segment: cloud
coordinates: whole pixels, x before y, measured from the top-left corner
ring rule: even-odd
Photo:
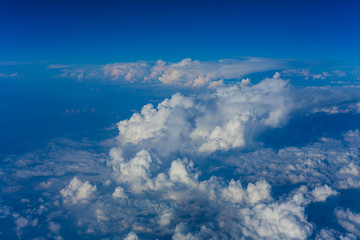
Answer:
[[[278,127],[286,122],[291,111],[295,109],[291,95],[292,91],[288,82],[280,79],[267,79],[251,87],[236,85],[229,87],[220,88],[214,93],[196,97],[186,97],[176,94],[160,103],[156,109],[150,104],[144,106],[140,113],[136,113],[128,120],[124,120],[118,123],[119,138],[122,143],[138,144],[142,142],[162,146],[167,142],[173,145],[167,147],[166,151],[184,149],[206,153],[211,153],[218,150],[227,150],[246,146],[256,135],[264,129]]]
[[[316,202],[319,202],[324,201],[330,196],[336,195],[339,193],[337,192],[329,187],[330,186],[325,185],[321,187],[316,187],[312,190],[312,194]]]
[[[175,94],[170,100],[168,99],[159,104],[159,106],[155,110],[152,104],[148,104],[143,107],[140,114],[136,113],[128,120],[122,121],[118,123],[118,127],[120,134],[123,138],[125,142],[130,142],[135,144],[143,140],[148,139],[156,139],[161,137],[166,129],[165,124],[173,110],[178,107],[181,108],[190,108],[193,104],[192,100],[182,96],[179,94]]]
[[[135,113],[130,119],[118,122],[119,136],[121,143],[153,148],[161,152],[183,151],[210,154],[218,150],[225,151],[238,148],[244,148],[251,145],[256,137],[267,129],[278,128],[286,124],[293,114],[308,113],[317,113],[322,106],[337,105],[345,103],[344,108],[351,109],[354,104],[347,99],[358,99],[356,91],[339,91],[335,93],[329,89],[305,89],[297,90],[292,88],[289,82],[278,78],[268,78],[253,86],[241,83],[226,87],[220,87],[215,92],[186,97],[179,94],[173,95],[170,99],[166,99],[155,108],[152,104],[145,105],[139,113]]]
[[[356,240],[357,238],[354,234],[350,233],[342,234],[339,232],[333,229],[321,229],[321,231],[316,235],[315,240],[334,240],[338,239],[343,240]]]
[[[114,63],[103,66],[103,71],[105,76],[109,76],[114,80],[124,80],[130,82],[142,82],[147,79],[148,74],[149,75],[152,63],[143,61],[139,61],[141,62],[127,63]]]
[[[116,187],[115,190],[112,195],[113,198],[128,198],[128,197],[125,193],[123,189],[124,188],[118,187]]]
[[[132,169],[118,172],[115,178],[119,183],[125,184],[131,189],[132,193],[137,194],[144,191],[162,201],[166,202],[170,199],[176,201],[178,207],[171,211],[159,212],[159,222],[160,226],[167,225],[175,218],[182,214],[181,212],[186,210],[188,204],[195,204],[200,209],[196,210],[191,208],[192,214],[195,217],[202,212],[212,213],[214,210],[219,217],[213,220],[219,222],[220,228],[224,228],[224,231],[230,231],[224,226],[230,226],[235,225],[241,229],[241,234],[254,238],[263,238],[274,239],[283,238],[306,239],[312,233],[312,225],[306,221],[303,205],[310,201],[304,201],[301,192],[288,200],[282,201],[274,201],[270,195],[271,187],[266,181],[258,181],[254,183],[249,183],[247,188],[243,189],[240,182],[232,180],[227,184],[222,179],[213,178],[206,180],[200,181],[198,172],[194,168],[194,163],[185,159],[179,159],[172,161],[168,172],[161,172],[156,175],[150,173],[150,163],[152,163],[149,153],[142,150],[133,158],[127,161],[122,157],[120,152],[112,153],[117,158],[111,160],[112,164],[117,161],[124,165],[123,169]],[[195,234],[183,232],[181,225],[177,225],[173,239],[183,238],[196,239],[200,233]],[[187,221],[192,222],[191,216],[187,216]],[[207,229],[211,232],[209,228],[204,225],[201,230]],[[233,219],[234,222],[228,222],[228,218]],[[226,221],[222,227],[222,221]],[[207,220],[203,223],[207,225]],[[230,208],[231,212],[226,211]]]
[[[123,239],[126,240],[138,240],[139,239],[137,235],[133,232],[131,232]]]
[[[355,234],[358,237],[360,237],[360,214],[353,213],[353,212],[348,209],[346,211],[343,209],[336,209],[335,212],[336,217],[339,224],[348,231]]]
[[[0,73],[0,78],[11,78],[18,77],[18,73],[4,74],[6,73]]]
[[[104,65],[83,66],[67,65],[49,65],[47,69],[53,69],[61,71],[60,77],[65,77],[76,78],[79,80],[90,78],[108,79],[114,81],[120,81],[134,83],[162,83],[162,84],[196,88],[203,87],[215,88],[224,85],[224,80],[239,80],[244,76],[248,74],[286,68],[285,67],[289,61],[264,58],[249,57],[241,60],[231,59],[224,59],[216,61],[203,61],[193,60],[189,58],[184,59],[176,63],[159,60],[155,62],[146,61],[130,62],[124,62],[112,63]]]
[[[160,60],[155,63],[157,64],[151,68],[150,78],[154,78],[165,84],[173,84],[186,86],[199,87],[208,85],[211,82],[221,79],[239,79],[247,74],[282,68],[284,67],[285,61],[267,59],[265,58],[253,58],[255,57],[242,60],[224,59],[224,60],[204,62],[198,61],[194,61],[190,58],[184,59],[177,63],[168,63]]]
[[[64,203],[78,204],[76,203],[81,202],[82,202],[86,201],[92,197],[92,196],[96,191],[97,187],[93,185],[91,185],[88,181],[84,182],[76,177],[74,177],[66,187],[60,191],[61,195],[63,198]]]
[[[297,76],[301,76],[302,77],[306,80],[318,80],[316,79],[324,80],[329,77],[333,75],[327,72],[317,73],[313,73],[306,69],[288,69],[281,72],[281,75],[285,77]],[[340,72],[335,72],[334,75],[341,77],[345,76],[337,74]]]
[[[304,213],[304,207],[298,205],[290,201],[291,202],[280,203],[276,203],[268,205],[261,204],[254,207],[254,208],[241,210],[244,217],[244,226],[242,229],[244,235],[252,238],[253,239],[305,239],[309,237],[312,232],[312,225],[305,220]]]
[[[342,206],[337,206],[333,216],[344,229],[335,230],[318,222],[309,212],[314,205],[333,211],[334,207],[327,198],[337,195],[340,200],[348,189],[358,189],[360,185],[360,137],[359,130],[347,128],[338,135],[316,135],[314,139],[295,145],[291,141],[294,129],[311,134],[311,123],[305,127],[291,124],[294,119],[301,122],[314,121],[315,117],[329,118],[338,115],[356,118],[358,111],[339,111],[333,114],[313,109],[326,109],[336,105],[340,109],[349,109],[360,101],[358,90],[345,88],[295,88],[278,74],[273,78],[268,78],[253,86],[248,78],[232,85],[219,86],[215,91],[193,93],[188,96],[178,93],[154,106],[148,103],[138,112],[118,123],[119,136],[108,147],[85,141],[81,143],[65,140],[53,141],[45,149],[18,156],[9,156],[4,161],[0,176],[1,188],[0,223],[12,224],[20,237],[31,233],[31,239],[38,236],[100,239],[108,237],[131,239],[244,239],[306,239],[314,237],[320,239],[343,238],[354,239],[359,230],[359,214]],[[270,131],[272,137],[278,137],[276,130],[283,130],[287,133],[284,137],[286,143],[276,147],[269,146],[261,135]],[[191,60],[174,66],[167,66],[170,70],[197,66]],[[16,232],[7,238],[16,238]]]
[[[57,234],[58,234],[61,228],[60,224],[50,221],[49,224],[49,230],[54,233]]]

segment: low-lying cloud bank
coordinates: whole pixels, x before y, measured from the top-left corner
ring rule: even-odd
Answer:
[[[215,88],[224,84],[224,80],[241,80],[242,77],[248,74],[272,70],[284,69],[288,64],[286,60],[281,60],[253,57],[249,57],[241,60],[231,59],[224,59],[216,61],[200,61],[187,58],[175,63],[159,60],[155,62],[146,61],[130,62],[124,62],[112,63],[101,66],[84,66],[62,65],[50,65],[48,69],[59,69],[62,73],[58,76],[76,78],[80,80],[88,78],[103,78],[115,81],[121,81],[133,83],[160,83],[168,85],[172,85],[186,87],[202,87]]]
[[[277,78],[291,79],[299,86],[307,86],[311,85],[322,86],[341,86],[358,87],[360,84],[360,76],[358,67],[352,66],[330,66],[320,62],[314,65],[314,61],[310,62],[305,61],[301,62],[293,59],[275,59],[260,57],[244,57],[235,59],[222,59],[214,61],[201,61],[188,58],[182,60],[178,62],[169,62],[161,60],[155,61],[120,62],[110,63],[102,65],[64,65],[58,64],[48,65],[48,70],[53,72],[58,77],[74,78],[81,82],[82,81],[92,79],[99,79],[112,82],[134,84],[171,86],[176,87],[198,89],[212,89],[237,82],[247,82],[251,77],[259,78],[259,74],[266,74],[262,77],[270,77],[273,75]]]
[[[328,202],[343,197],[344,191],[360,191],[360,135],[358,129],[346,129],[339,138],[318,135],[316,141],[309,141],[300,146],[289,146],[285,144],[277,149],[266,147],[260,136],[266,131],[283,128],[293,119],[299,118],[308,119],[316,115],[325,118],[335,114],[355,118],[359,115],[360,92],[356,89],[346,88],[314,88],[296,89],[287,81],[275,76],[254,85],[242,83],[220,87],[214,92],[187,96],[176,94],[155,106],[148,104],[130,118],[118,122],[119,136],[112,143],[108,154],[94,151],[92,143],[85,144],[63,141],[52,144],[45,150],[7,158],[0,173],[2,192],[0,207],[0,219],[13,233],[1,229],[1,234],[6,237],[42,239],[46,238],[63,239],[91,238],[96,239],[316,239],[355,239],[360,236],[360,211],[352,206],[332,205]],[[309,218],[306,210],[315,204],[328,207],[334,222],[331,226]],[[334,112],[322,110],[333,108],[345,110]],[[8,200],[13,196],[19,196],[14,200]],[[305,128],[300,131],[310,131]]]

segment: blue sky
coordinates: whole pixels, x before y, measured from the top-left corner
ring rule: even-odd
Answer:
[[[20,62],[46,62],[66,64],[103,64],[119,61],[154,60],[161,59],[169,61],[177,61],[188,57],[200,60],[215,60],[221,58],[232,58],[242,56],[301,59],[306,60],[341,61],[347,64],[358,64],[360,34],[356,27],[360,24],[358,1],[137,1],[15,1],[2,2],[0,18],[0,60],[5,62],[9,61]]]
[[[223,239],[327,239],[355,240],[360,238],[360,79],[360,30],[360,3],[356,1],[92,1],[20,1],[14,0],[0,3],[0,239],[108,239],[112,240],[165,239],[182,240]]]

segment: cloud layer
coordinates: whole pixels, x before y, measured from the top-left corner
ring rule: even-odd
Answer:
[[[229,59],[225,59],[217,61],[200,61],[187,58],[175,63],[159,60],[155,62],[142,61],[134,62],[113,63],[100,66],[83,66],[61,65],[49,65],[48,69],[56,69],[62,72],[59,76],[76,78],[80,81],[85,78],[105,78],[115,81],[147,83],[158,83],[186,87],[204,87],[215,88],[224,84],[224,80],[240,80],[244,75],[271,70],[283,69],[287,65],[287,61],[263,58],[249,57],[241,60]]]
[[[56,239],[106,238],[115,239],[245,239],[356,239],[360,233],[359,210],[353,206],[338,205],[342,201],[335,201],[351,191],[358,191],[360,187],[360,134],[355,121],[338,135],[325,132],[312,132],[308,125],[301,127],[302,122],[331,119],[335,117],[358,119],[359,90],[350,88],[295,88],[277,75],[252,86],[248,80],[235,84],[219,87],[215,91],[188,95],[178,93],[156,105],[148,104],[129,118],[118,122],[118,137],[100,146],[90,142],[80,143],[60,139],[50,143],[47,148],[20,156],[9,156],[4,162],[0,174],[1,182],[0,223],[13,231],[0,231],[5,238],[39,239],[43,236]],[[328,207],[333,225],[320,223],[307,211],[315,206]],[[192,68],[207,69],[208,65],[187,60],[177,65],[157,63],[165,71],[179,71],[187,66]],[[301,132],[316,133],[315,137],[292,146],[289,136],[297,126]],[[281,145],[274,147],[263,137],[270,133],[273,141],[281,129],[286,133]],[[185,78],[192,79],[196,74],[187,68]],[[116,70],[119,76],[124,76],[123,70]],[[338,111],[327,111],[323,109],[343,109]],[[132,66],[134,70],[148,65],[140,66]],[[338,129],[327,129],[334,132]]]

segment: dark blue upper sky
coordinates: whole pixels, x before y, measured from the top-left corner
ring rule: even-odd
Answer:
[[[359,63],[360,47],[360,3],[356,1],[235,1],[143,1],[136,0],[132,1],[43,1],[14,0],[10,1],[2,1],[0,9],[0,62],[42,62],[72,64],[102,64],[118,61],[153,60],[162,59],[169,61],[177,61],[187,57],[202,60],[209,60],[242,56],[259,56],[263,57],[326,60],[333,60],[353,64]]]

